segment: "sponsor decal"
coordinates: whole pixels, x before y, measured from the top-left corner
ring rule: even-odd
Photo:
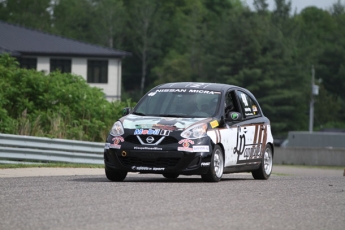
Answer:
[[[232,120],[237,120],[238,118],[238,114],[236,113],[232,113],[231,116]]]
[[[114,144],[119,144],[120,142],[124,142],[124,138],[121,136],[116,136],[118,137],[114,137],[112,140]]]
[[[155,92],[151,92],[147,95],[149,96],[153,96],[157,93]]]
[[[120,149],[121,147],[121,145],[118,145],[110,144],[109,148],[112,149],[112,148],[115,149]]]
[[[258,110],[257,109],[257,108],[254,104],[252,107],[253,114],[256,115]]]
[[[238,126],[237,131],[237,139],[236,146],[233,151],[233,153],[238,155],[237,158],[237,164],[252,162],[257,162],[263,157],[262,154],[263,149],[265,149],[267,135],[266,130],[265,124],[259,124],[252,126],[247,126],[248,129],[249,127],[252,131],[247,132],[246,126],[242,127]]]
[[[187,89],[157,89],[156,92],[177,92],[182,93],[187,91]]]
[[[159,135],[160,131],[160,129],[137,129],[134,131],[134,135]]]
[[[245,139],[245,134],[240,134],[241,132],[241,128],[239,125],[237,128],[237,139],[235,148],[233,149],[233,153],[235,154],[242,155],[243,151],[244,153],[245,146],[246,142],[245,144],[246,137]]]
[[[141,171],[163,171],[166,169],[164,168],[158,167],[154,167],[138,166],[132,166],[132,168],[131,166],[132,170]]]
[[[177,143],[182,144],[182,147],[178,147],[178,151],[186,151],[191,152],[194,150],[190,147],[190,143],[192,146],[194,143],[194,141],[189,139],[183,139],[181,140]]]
[[[109,147],[110,148],[120,149],[121,147],[120,143],[123,142],[124,142],[124,138],[120,136],[116,136],[118,137],[115,137],[111,140],[114,142],[110,144]]]
[[[210,122],[211,127],[214,128],[219,126],[219,124],[217,120],[213,120],[215,121]]]
[[[148,93],[148,96],[154,96],[158,93],[165,93],[169,92],[178,93],[186,93],[187,91],[187,89],[158,89],[152,92]],[[191,93],[209,94],[220,94],[220,92],[218,91],[205,90],[199,89],[189,89],[188,92]],[[200,88],[198,87],[193,87],[195,88]],[[194,86],[190,86],[192,87]]]
[[[151,127],[155,129],[167,130],[172,131],[176,130],[177,127],[176,126],[168,125],[159,124],[155,124]]]
[[[198,146],[193,146],[193,152],[209,152],[209,146],[205,145],[196,145]]]
[[[182,147],[178,147],[178,151],[192,152],[193,152],[193,149],[191,148]]]
[[[252,110],[250,108],[246,107],[245,110],[247,112],[252,112]]]
[[[260,154],[261,150],[261,144],[257,145],[259,146],[253,147],[245,148],[244,153],[244,157],[248,157],[246,158],[250,157],[252,158],[254,157],[258,157],[262,154]]]
[[[160,135],[165,136],[169,136],[171,131],[167,130],[161,130]]]
[[[201,165],[201,167],[205,167],[210,166],[210,162],[202,162]]]
[[[193,145],[194,143],[194,141],[189,139],[183,139],[181,140],[177,143],[182,144],[183,144],[184,147],[188,147],[190,143],[191,144]]]
[[[154,147],[134,147],[134,149],[139,150],[162,150],[162,148]]]
[[[152,92],[149,93],[148,96],[154,96],[158,93],[163,92],[174,92],[183,93],[187,92],[187,89],[157,89],[156,91]]]
[[[199,90],[195,89],[191,89],[190,88],[189,93],[193,93],[206,94],[213,94],[211,95],[216,94],[220,94],[220,92],[205,90]]]
[[[246,95],[243,93],[241,93],[242,102],[243,102],[245,106],[248,106],[248,103]]]

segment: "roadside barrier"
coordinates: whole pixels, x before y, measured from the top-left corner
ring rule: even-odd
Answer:
[[[104,163],[103,159],[104,143],[90,142],[59,139],[18,135],[4,134],[0,134],[0,164],[27,163],[37,162],[41,163],[50,162],[83,163],[88,164],[102,164]]]
[[[24,163],[29,164],[33,162],[41,162],[39,163],[52,162],[80,163],[91,164],[104,164],[103,157],[104,143],[80,141],[39,137],[4,134],[0,134],[0,164]],[[273,159],[274,164],[306,165],[321,166],[345,166],[345,148],[339,148],[335,149],[331,148],[275,148],[275,155]]]
[[[322,166],[336,166],[345,167],[345,148],[333,148],[317,147],[313,148],[309,147],[289,147],[283,148],[275,147],[275,153],[273,159],[273,163],[276,164],[299,165]]]

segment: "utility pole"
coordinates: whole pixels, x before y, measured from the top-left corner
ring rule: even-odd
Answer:
[[[319,87],[318,85],[315,85],[315,72],[314,65],[312,65],[312,70],[311,68],[312,73],[311,88],[311,98],[310,103],[309,120],[309,132],[313,132],[314,112],[314,106],[315,100],[314,96],[318,95]]]

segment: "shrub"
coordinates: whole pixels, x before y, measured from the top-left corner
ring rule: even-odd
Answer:
[[[107,101],[104,94],[101,89],[89,86],[85,80],[79,76],[71,74],[57,72],[53,72],[47,75],[39,71],[19,68],[18,64],[15,59],[7,55],[0,55],[0,132],[5,133],[49,137],[93,141],[104,141],[109,130],[114,122],[121,116],[122,108],[134,105],[129,100],[125,102],[116,101],[112,102]]]

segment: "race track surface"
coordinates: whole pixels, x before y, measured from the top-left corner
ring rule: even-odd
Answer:
[[[168,180],[159,175],[147,174],[129,174],[125,181],[120,183],[109,182],[105,177],[102,169],[88,171],[84,169],[72,169],[66,173],[66,169],[49,170],[52,175],[44,175],[44,170],[33,170],[29,176],[27,169],[5,170],[0,168],[0,222],[2,230],[11,229],[156,229],[289,229],[322,229],[343,230],[345,225],[345,177],[342,169],[321,169],[280,166],[274,166],[274,173],[268,181],[260,181],[252,179],[251,174],[246,173],[225,175],[220,183],[203,183],[199,176],[182,176],[175,180]]]

